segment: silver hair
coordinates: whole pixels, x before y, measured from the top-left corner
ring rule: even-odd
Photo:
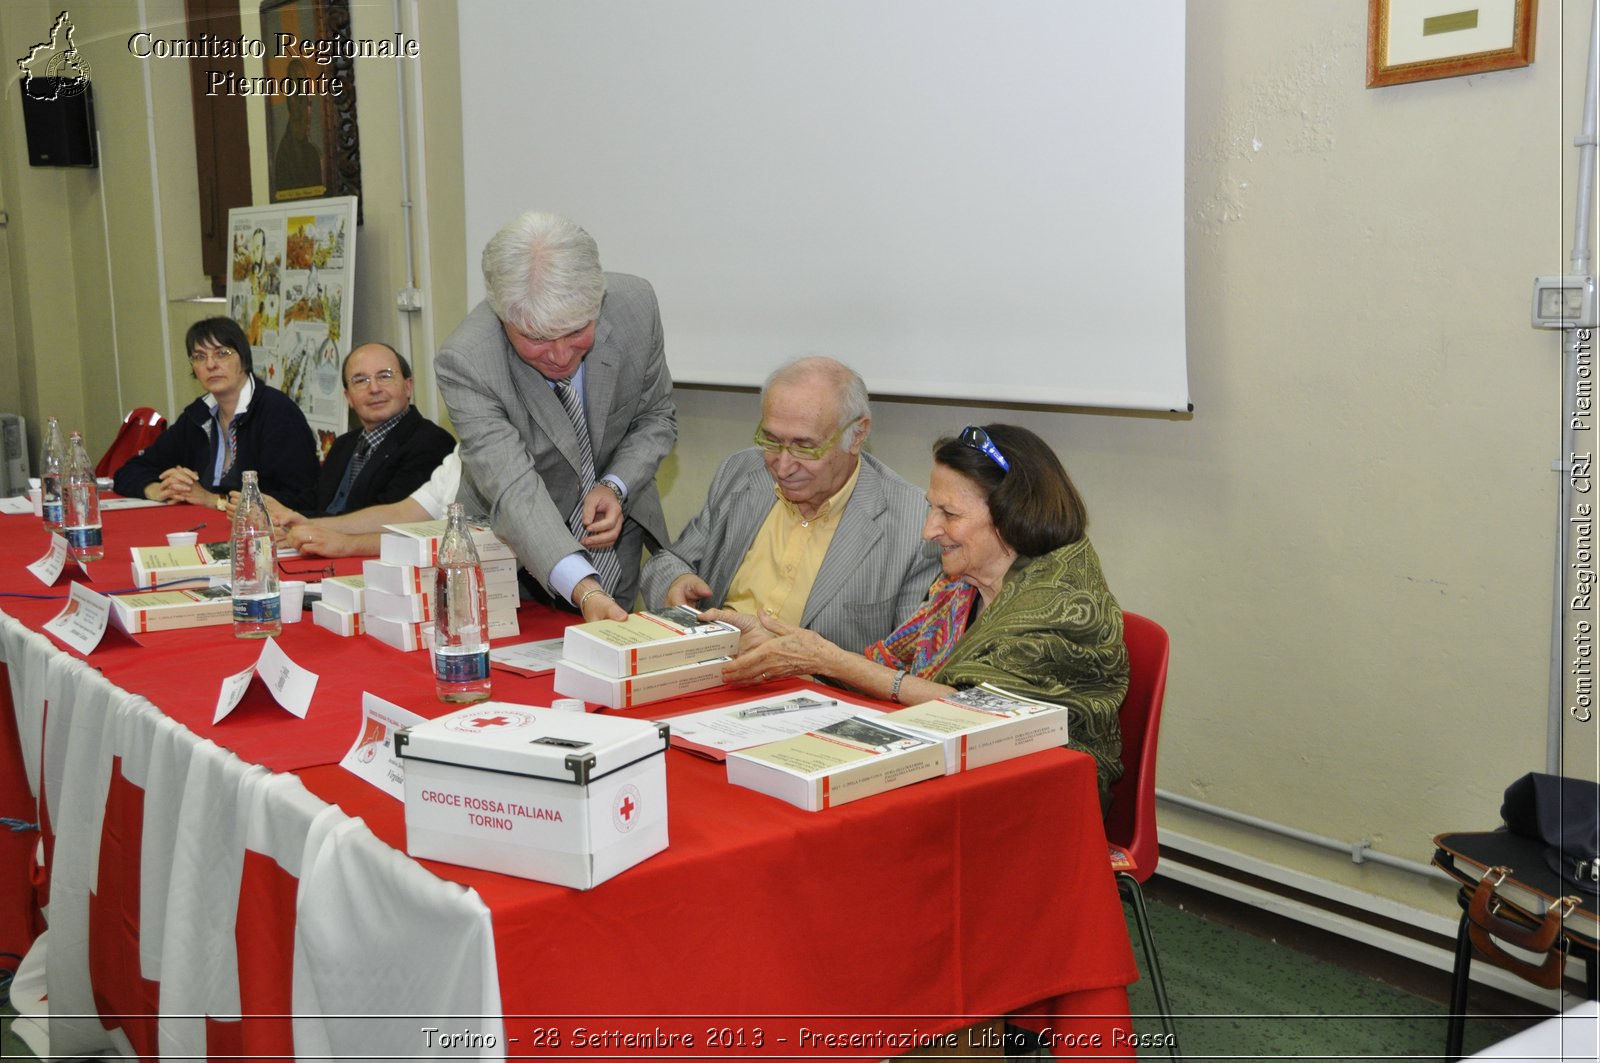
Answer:
[[[763,401],[768,391],[776,384],[793,384],[809,378],[821,378],[833,387],[839,410],[839,419],[835,427],[856,423],[856,427],[851,437],[850,446],[864,439],[868,427],[860,422],[871,415],[867,388],[859,374],[834,358],[812,355],[793,359],[774,370],[762,386],[760,396]]]
[[[606,285],[594,239],[577,224],[553,214],[526,212],[502,227],[484,248],[481,263],[490,306],[501,320],[531,339],[554,339],[582,328],[598,316]]]

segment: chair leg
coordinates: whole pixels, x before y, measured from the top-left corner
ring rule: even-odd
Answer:
[[[1136,926],[1141,938],[1141,943],[1163,1030],[1166,1035],[1171,1059],[1181,1059],[1173,1017],[1173,1013],[1165,986],[1141,888],[1137,880],[1130,875],[1119,871],[1116,876],[1120,894],[1131,904]]]
[[[1469,914],[1464,910],[1458,928],[1447,1028],[1445,1054],[1446,1063],[1453,1063],[1460,1059],[1464,1035],[1464,1026],[1469,986],[1469,977],[1472,958],[1472,946],[1469,933]]]

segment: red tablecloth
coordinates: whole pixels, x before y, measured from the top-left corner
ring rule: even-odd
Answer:
[[[723,766],[676,751],[668,753],[670,849],[587,893],[425,861],[438,876],[475,889],[491,911],[509,1054],[644,1054],[888,1056],[904,1050],[909,1034],[936,1034],[1049,997],[1047,1010],[1079,1016],[1056,1030],[1099,1035],[1105,1053],[1128,1027],[1125,986],[1136,973],[1108,864],[1089,757],[1055,750],[812,814],[726,783]],[[425,655],[401,653],[368,638],[339,639],[307,622],[287,627],[279,643],[290,657],[321,676],[311,713],[298,723],[257,687],[221,725],[210,725],[221,679],[246,667],[261,645],[232,639],[226,627],[149,634],[134,641],[112,634],[88,659],[118,687],[143,695],[196,734],[270,768],[295,771],[311,792],[364,821],[382,841],[404,850],[403,807],[335,766],[355,736],[363,690],[429,717],[451,711],[434,700]],[[67,577],[47,590],[21,568],[46,550],[46,533],[30,518],[0,517],[0,589],[53,595],[56,601],[0,597],[0,608],[36,630],[59,610]],[[128,587],[127,548],[162,542],[166,530],[194,524],[200,511],[180,507],[106,514],[107,560],[91,566],[93,589]],[[548,705],[551,681],[495,673],[495,700]],[[567,619],[544,609],[524,607],[520,639],[553,636]],[[672,704],[672,712],[728,698],[724,691]],[[630,713],[656,716],[664,706]]]

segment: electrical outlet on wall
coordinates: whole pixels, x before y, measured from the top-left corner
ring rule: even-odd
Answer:
[[[1591,275],[1536,276],[1533,289],[1532,323],[1534,328],[1560,329],[1597,326],[1596,277]]]

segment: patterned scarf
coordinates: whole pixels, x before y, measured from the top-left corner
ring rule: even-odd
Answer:
[[[915,614],[885,639],[866,648],[863,652],[869,659],[892,668],[904,668],[919,678],[930,678],[941,669],[965,631],[977,594],[976,588],[963,581],[952,582],[942,574],[930,587],[928,598]]]

